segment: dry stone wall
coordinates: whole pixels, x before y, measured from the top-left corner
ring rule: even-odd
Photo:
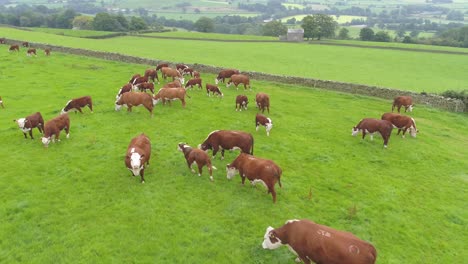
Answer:
[[[408,95],[413,97],[413,100],[416,105],[425,105],[453,112],[464,112],[468,110],[465,104],[459,99],[446,98],[441,96],[428,94],[423,94],[382,87],[358,84],[316,79],[277,75],[255,72],[242,72],[249,75],[251,79],[298,85],[303,86],[336,91],[354,94],[364,95],[382,98],[392,100],[397,96],[402,95]],[[47,48],[51,48],[53,52],[59,52],[72,54],[76,55],[94,57],[107,60],[118,61],[137,64],[156,65],[162,62],[168,62],[160,60],[132,56],[115,53],[104,52],[50,45],[38,43],[30,43],[33,47],[41,49]],[[197,64],[186,64],[199,72],[201,72],[217,74],[222,68],[209,65]],[[21,44],[22,41],[6,39],[6,44]],[[180,62],[169,62],[175,64]]]

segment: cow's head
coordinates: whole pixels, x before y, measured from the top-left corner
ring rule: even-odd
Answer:
[[[210,145],[209,143],[205,141],[205,142],[199,145],[198,144],[198,148],[206,152],[207,151],[212,149],[211,143]]]
[[[141,169],[143,169],[143,165],[142,160],[144,156],[144,154],[142,155],[136,152],[132,152],[130,158],[130,164],[131,168],[129,168],[132,172],[134,176],[139,176]]]
[[[412,112],[414,105],[410,105],[408,106],[407,107],[407,111]]]
[[[277,236],[275,231],[273,227],[269,226],[268,228],[267,226],[266,232],[264,236],[264,240],[262,244],[262,246],[264,249],[268,249],[272,250],[277,248],[281,246],[282,245],[281,241]]]
[[[410,134],[412,137],[416,137],[416,136],[419,131],[416,127],[415,120],[412,118],[411,117],[412,123],[412,124],[410,128],[409,129]]]
[[[359,132],[361,130],[356,127],[353,127],[352,132],[352,136],[356,136]]]
[[[26,118],[19,118],[21,119],[13,120],[13,121],[17,123],[17,124],[20,129],[24,129],[25,125],[27,121]]]
[[[180,77],[178,78],[177,78],[183,86],[184,82],[185,84],[185,78],[184,77]]]
[[[115,111],[119,111],[122,107],[122,103],[121,105],[120,100],[121,96],[116,100],[115,105]]]
[[[48,146],[51,141],[51,137],[42,137],[41,140],[44,146],[44,147],[48,147]]]
[[[182,142],[178,144],[178,150],[182,152],[184,152],[184,151],[187,147],[191,147],[185,143]]]
[[[237,176],[238,171],[236,167],[232,166],[229,164],[227,164],[226,167],[227,177],[229,180],[233,178],[236,174]]]
[[[67,112],[71,109],[71,105],[70,104],[71,100],[70,99],[62,110],[61,109],[61,114],[63,114]]]

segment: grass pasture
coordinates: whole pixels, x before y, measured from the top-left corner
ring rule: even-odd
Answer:
[[[382,149],[382,139],[377,135],[373,142],[350,136],[351,128],[363,117],[377,117],[390,109],[390,102],[373,98],[252,80],[253,92],[221,87],[225,98],[213,98],[196,89],[187,91],[190,97],[184,110],[178,101],[169,106],[156,105],[153,119],[144,108],[138,107],[131,113],[114,111],[115,94],[133,73],[142,73],[148,66],[106,61],[56,53],[49,57],[41,56],[33,57],[0,51],[0,92],[6,108],[0,108],[0,170],[2,174],[0,178],[0,259],[6,263],[68,263],[72,262],[95,263],[183,263],[293,263],[295,257],[285,248],[272,251],[262,250],[261,245],[266,226],[281,226],[287,219],[308,218],[335,228],[349,231],[374,244],[378,251],[378,263],[461,263],[468,258],[466,250],[467,194],[468,119],[462,114],[449,113],[422,106],[416,107],[412,115],[416,120],[420,132],[417,138],[402,138],[392,134],[388,149]],[[225,160],[215,159],[214,183],[210,183],[205,168],[203,177],[194,176],[187,168],[182,153],[176,151],[176,143],[183,141],[196,147],[214,129],[238,129],[253,133],[255,140],[255,156],[273,159],[283,169],[282,190],[277,185],[278,201],[275,205],[262,186],[241,186],[239,176],[228,182],[224,168],[238,154],[227,152]],[[83,114],[70,113],[71,125],[70,137],[44,148],[40,142],[38,131],[34,130],[35,140],[25,139],[13,120],[40,110],[46,121],[55,116],[69,99],[83,95],[92,95],[94,103],[94,115],[86,108]],[[139,179],[131,177],[123,162],[123,157],[130,139],[141,132],[148,134],[152,141],[151,165],[146,171],[146,184],[140,184]],[[269,138],[263,129],[254,132],[254,94],[259,91],[267,92],[271,98],[271,116],[274,125]],[[249,110],[234,112],[234,97],[243,92],[250,98]],[[202,73],[203,81],[212,83],[214,76]]]

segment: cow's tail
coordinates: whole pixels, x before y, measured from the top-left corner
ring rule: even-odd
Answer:
[[[251,136],[252,144],[251,149],[251,153],[249,154],[253,155],[254,153],[254,139],[252,135]]]
[[[278,172],[277,170],[278,183],[280,188],[282,188],[281,179],[280,181],[281,177],[282,171],[280,168]]]

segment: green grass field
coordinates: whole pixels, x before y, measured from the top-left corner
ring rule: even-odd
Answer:
[[[150,36],[159,36],[179,38],[202,39],[230,40],[268,40],[266,41],[274,40],[278,40],[278,37],[261,36],[251,35],[243,35],[229,34],[207,33],[198,32],[176,31],[170,31],[172,32],[150,33],[143,34]]]
[[[115,93],[135,73],[142,73],[149,65],[136,65],[54,53],[49,57],[42,56],[32,57],[4,51],[0,53],[0,72],[1,94],[6,108],[0,108],[0,170],[2,174],[0,178],[0,259],[6,263],[107,263],[111,262],[128,263],[293,263],[294,257],[286,248],[271,251],[263,250],[261,244],[266,226],[281,226],[287,219],[306,218],[339,229],[349,231],[374,244],[378,251],[378,263],[462,263],[466,258],[467,190],[468,120],[465,114],[454,114],[418,105],[411,115],[415,118],[420,132],[417,138],[391,137],[388,150],[382,148],[382,139],[378,136],[373,140],[351,137],[351,128],[363,117],[378,117],[391,108],[391,101],[252,80],[253,92],[221,87],[225,98],[207,97],[205,93],[196,89],[187,91],[190,97],[184,110],[178,101],[169,106],[156,105],[153,119],[144,108],[137,108],[131,113],[114,111]],[[182,154],[176,150],[177,143],[183,141],[193,146],[202,142],[210,132],[217,129],[235,129],[250,132],[255,136],[255,156],[272,159],[283,169],[282,190],[277,185],[278,201],[276,205],[263,187],[241,186],[239,177],[227,181],[224,167],[237,156],[237,152],[226,152],[226,160],[214,159],[214,182],[210,182],[205,169],[203,177],[194,176],[187,168]],[[44,148],[35,129],[35,140],[25,139],[13,120],[40,110],[46,121],[56,116],[68,99],[90,94],[95,102],[93,115],[86,107],[83,114],[70,113],[71,125],[70,137]],[[124,167],[123,158],[130,139],[143,131],[152,139],[151,165],[146,171],[146,183],[142,184]],[[255,133],[254,118],[256,111],[253,98],[259,90],[271,96],[271,116],[274,125],[269,138],[263,129]],[[234,97],[243,92],[250,98],[249,110],[240,112],[234,111]],[[214,75],[202,73],[203,81],[212,83]]]
[[[420,52],[320,45],[309,45],[305,43],[234,43],[213,41],[179,40],[153,39],[128,36],[102,40],[82,39],[36,32],[26,32],[9,28],[0,28],[0,35],[9,38],[71,47],[113,52],[176,62],[197,63],[227,67],[236,67],[243,71],[253,71],[284,75],[305,77],[381,86],[419,92],[439,93],[448,90],[466,90],[468,66],[466,56],[455,54],[439,54],[424,52]],[[436,48],[441,50],[458,51],[466,51],[466,49],[448,48]],[[416,47],[419,45],[407,45],[407,47]]]
[[[46,33],[68,36],[73,37],[83,37],[98,36],[102,36],[114,34],[117,32],[104,31],[84,30],[63,29],[53,28],[39,28],[35,27],[37,28],[27,28],[30,30]]]

